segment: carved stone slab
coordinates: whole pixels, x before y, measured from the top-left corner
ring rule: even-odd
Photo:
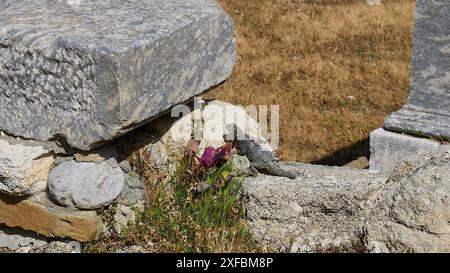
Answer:
[[[435,137],[447,139],[450,137],[450,15],[450,2],[445,0],[418,0],[416,9],[414,37],[412,73],[408,101],[404,108],[388,117],[385,122],[385,128],[392,131],[403,132],[414,135]]]
[[[236,56],[232,22],[216,1],[209,0],[0,0],[0,130],[16,136],[39,140],[63,138],[73,147],[88,150],[116,137],[154,118],[174,105],[183,102],[223,81],[230,75],[236,60]]]

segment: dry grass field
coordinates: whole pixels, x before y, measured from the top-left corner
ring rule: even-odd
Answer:
[[[218,0],[235,21],[239,57],[236,68],[231,78],[205,97],[219,99],[237,104],[281,105],[280,147],[279,151],[281,159],[297,161],[339,165],[359,156],[368,154],[368,138],[369,132],[382,126],[384,118],[404,104],[407,94],[411,56],[413,21],[415,0],[382,0],[381,6],[369,6],[365,0],[354,1],[350,0]]]

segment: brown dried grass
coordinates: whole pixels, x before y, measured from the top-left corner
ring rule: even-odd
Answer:
[[[364,1],[343,0],[339,1],[259,0],[218,0],[235,21],[238,51],[238,61],[233,74],[225,83],[205,96],[239,104],[280,105],[281,113],[280,157],[285,160],[331,164],[341,164],[368,152],[367,140],[369,132],[382,126],[384,117],[404,105],[408,88],[415,0],[382,0],[381,6],[370,6]]]

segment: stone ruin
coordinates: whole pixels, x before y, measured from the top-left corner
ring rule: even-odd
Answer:
[[[119,0],[109,1],[74,1],[74,5],[67,1],[1,1],[0,31],[1,82],[2,98],[0,105],[3,112],[0,118],[1,130],[8,134],[28,139],[43,141],[59,139],[71,147],[86,151],[95,148],[160,115],[172,106],[190,99],[194,96],[223,81],[230,75],[236,59],[232,22],[215,1],[145,1],[126,4]]]
[[[231,73],[236,60],[236,53],[232,20],[214,0],[161,0],[125,2],[118,0],[107,1],[93,0],[87,1],[7,0],[0,3],[0,127],[0,225],[22,228],[48,237],[69,238],[83,242],[97,239],[104,226],[96,210],[117,202],[126,206],[138,204],[143,201],[143,185],[126,160],[120,156],[111,141],[167,113],[173,106],[184,102],[224,81]]]
[[[448,17],[450,7],[446,1],[428,1],[418,0],[417,5],[414,29],[414,41],[410,87],[407,103],[403,108],[386,119],[384,127],[373,132],[370,137],[371,155],[370,167],[377,170],[392,171],[396,164],[417,153],[430,152],[445,148],[450,138],[450,47],[449,43],[450,31],[450,21]]]
[[[182,134],[181,141],[171,138],[170,131],[189,126],[195,111],[171,125],[162,116],[174,106],[186,101],[225,80],[232,71],[236,58],[232,21],[214,0],[163,0],[143,1],[125,4],[121,1],[82,1],[9,0],[0,2],[0,106],[3,110],[0,119],[0,224],[21,229],[0,229],[0,246],[24,252],[23,246],[31,244],[46,251],[76,251],[81,247],[75,241],[66,245],[57,241],[49,248],[46,237],[68,238],[81,242],[97,239],[104,230],[104,224],[96,210],[116,203],[121,208],[114,221],[125,224],[132,213],[130,206],[143,206],[145,190],[143,184],[117,146],[125,134],[149,122],[162,127],[161,134],[145,148],[156,164],[163,164],[187,143],[191,133]],[[371,154],[370,169],[361,170],[344,167],[332,167],[295,163],[278,163],[279,167],[298,174],[296,179],[263,175],[248,178],[243,182],[242,195],[246,206],[249,228],[256,240],[266,249],[295,252],[343,251],[396,252],[427,252],[450,251],[450,147],[446,144],[450,136],[449,94],[450,52],[448,45],[450,35],[449,4],[444,1],[417,0],[412,77],[408,102],[404,108],[387,118],[384,127],[373,132],[370,137]],[[216,114],[231,105],[220,102],[213,102],[204,109]],[[243,121],[248,116],[235,106],[234,111],[241,119],[235,123],[247,126]],[[209,126],[224,127],[218,120],[210,120]],[[241,163],[242,173],[248,172],[248,162]],[[208,142],[206,135],[200,146],[219,144]]]
[[[417,0],[415,23],[412,74],[408,102],[403,108],[386,119],[384,127],[376,130],[370,134],[370,167],[367,171],[347,168],[317,166],[298,163],[284,163],[284,168],[294,170],[300,177],[294,181],[288,179],[265,176],[247,179],[243,191],[246,198],[248,220],[253,233],[261,245],[274,249],[293,252],[350,251],[391,252],[450,252],[450,141],[450,16],[450,6],[448,1]]]

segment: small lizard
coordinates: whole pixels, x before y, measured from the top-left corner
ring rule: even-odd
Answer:
[[[279,160],[274,152],[271,150],[264,149],[263,147],[254,140],[251,139],[248,135],[244,135],[240,128],[231,124],[226,127],[229,132],[234,136],[233,138],[235,142],[235,147],[239,155],[245,155],[249,159],[250,163],[250,169],[253,174],[256,175],[259,173],[275,176],[286,177],[292,179],[298,178],[295,173],[283,169],[276,164]]]

